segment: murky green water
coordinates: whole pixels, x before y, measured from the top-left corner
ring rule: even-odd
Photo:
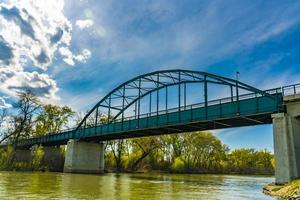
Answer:
[[[94,199],[140,199],[144,200],[153,199],[157,200],[161,199],[165,200],[172,199],[202,199],[206,200],[215,199],[225,200],[246,199],[275,199],[262,194],[262,186],[275,180],[273,178],[249,176],[210,175],[181,175],[159,174],[124,174],[86,175],[74,174],[52,173],[28,173],[6,172],[0,172],[0,199]]]

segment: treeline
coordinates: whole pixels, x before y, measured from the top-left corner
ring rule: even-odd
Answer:
[[[272,154],[265,150],[243,149],[238,149],[232,151],[210,132],[194,132],[192,133],[185,133],[169,135],[122,140],[108,141],[106,148],[106,156],[105,158],[107,170],[118,171],[150,171],[155,170],[167,172],[184,173],[222,173],[245,174],[274,174],[274,158]]]
[[[36,96],[29,92],[28,92],[18,94],[19,100],[12,106],[14,107],[13,111],[9,112],[6,110],[0,108],[0,143],[7,142],[13,145],[14,149],[16,144],[20,139],[33,137],[34,136],[44,135],[48,133],[54,133],[66,127],[69,121],[74,114],[71,108],[66,106],[62,107],[56,105],[48,104],[43,104]]]
[[[107,141],[105,147],[105,154],[106,170],[111,171],[123,172],[130,171],[149,171],[153,170],[178,173],[226,173],[249,174],[274,174],[274,159],[272,154],[266,150],[260,151],[252,149],[240,149],[232,151],[210,132],[194,132],[169,135]],[[42,166],[43,152],[43,147],[36,148],[31,163],[25,163],[17,161],[16,156],[16,144],[20,139],[52,133],[67,127],[71,120],[75,124],[79,122],[81,118],[67,106],[61,107],[56,105],[44,104],[35,96],[29,92],[19,93],[19,100],[14,106],[13,113],[0,108],[0,144],[6,142],[12,145],[8,148],[4,149],[0,149],[0,169],[11,170],[43,170],[47,167]]]

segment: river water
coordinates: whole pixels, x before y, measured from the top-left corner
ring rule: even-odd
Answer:
[[[8,172],[0,172],[0,199],[55,199],[103,199],[107,200],[112,199],[122,200],[131,199],[139,199],[144,200],[153,199],[157,200],[180,199],[201,199],[205,200],[218,199],[222,200],[255,199],[259,200],[266,199],[275,199],[262,193],[262,187],[266,184],[274,181],[274,178],[267,177],[247,176],[217,175],[191,175],[157,174],[119,174],[109,173],[102,175],[88,175],[74,174],[52,173],[30,173]]]

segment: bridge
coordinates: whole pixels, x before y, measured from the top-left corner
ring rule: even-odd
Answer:
[[[25,138],[19,141],[17,147],[27,149],[35,145],[42,145],[49,148],[67,144],[64,172],[77,172],[96,173],[103,172],[104,166],[104,150],[102,141],[127,138],[160,135],[194,131],[198,131],[266,124],[273,124],[276,165],[275,175],[277,183],[284,183],[296,178],[300,177],[300,142],[300,124],[298,120],[300,115],[300,98],[299,94],[300,85],[294,85],[266,90],[261,90],[237,80],[209,73],[196,71],[176,69],[157,71],[136,77],[120,85],[111,91],[94,106],[81,121],[76,128],[54,133],[39,137]]]

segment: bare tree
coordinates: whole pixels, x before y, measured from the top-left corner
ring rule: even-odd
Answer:
[[[41,107],[41,104],[36,96],[29,91],[25,91],[27,92],[22,92],[18,93],[19,100],[14,106],[17,112],[18,111],[17,115],[13,116],[12,115],[12,120],[11,122],[13,126],[13,129],[8,131],[7,135],[1,140],[7,140],[11,141],[14,147],[16,145],[20,138],[27,138],[31,136],[32,132],[32,128],[34,125],[34,118],[35,114],[37,114]]]
[[[6,119],[7,121],[7,116],[8,114],[7,109],[4,108],[0,110],[0,144],[7,139],[6,134],[7,136],[7,129],[6,131],[4,125],[5,121]]]
[[[7,109],[4,108],[0,110],[0,126],[1,128],[3,124],[6,116],[7,116]]]

